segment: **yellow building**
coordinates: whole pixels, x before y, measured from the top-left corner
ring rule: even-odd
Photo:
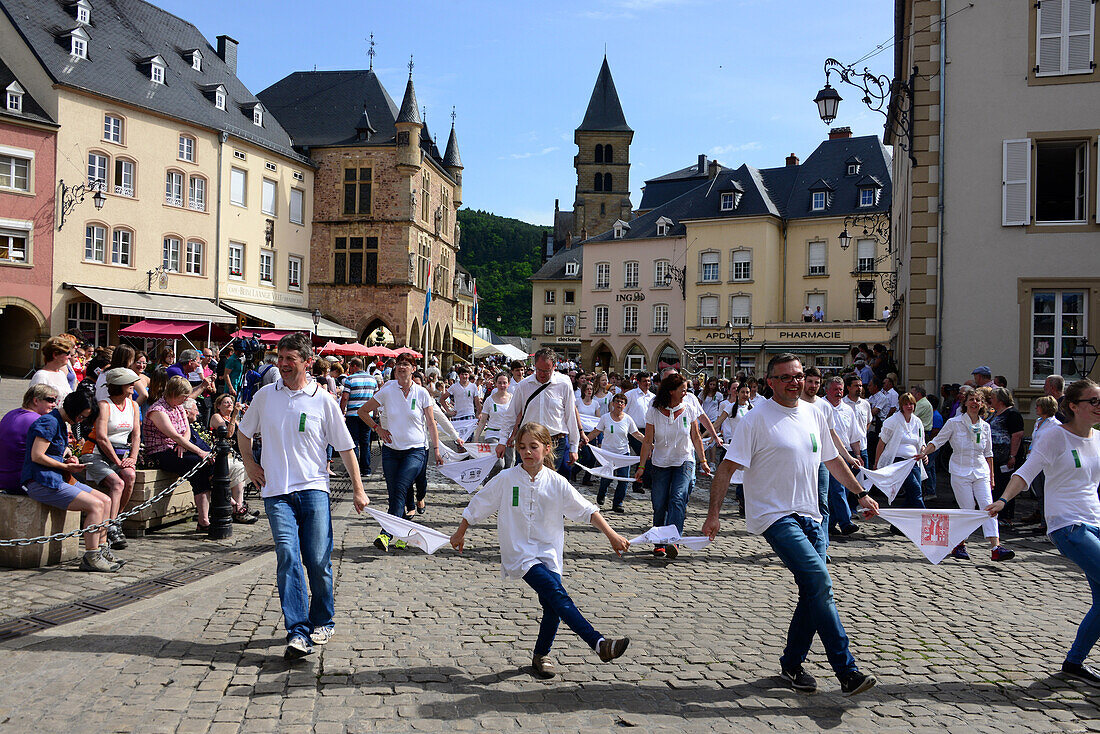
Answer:
[[[847,128],[837,129],[801,164],[793,154],[782,168],[758,169],[745,165],[733,170],[702,161],[699,170],[687,169],[680,175],[649,181],[643,201],[649,217],[662,216],[685,227],[686,257],[672,264],[674,277],[683,279],[685,300],[685,346],[689,368],[727,375],[739,369],[761,373],[771,355],[789,350],[828,373],[851,362],[846,355],[855,344],[885,342],[888,337],[883,309],[893,305],[892,283],[876,279],[877,263],[885,253],[885,244],[874,237],[871,224],[883,218],[890,205],[890,160],[875,136],[852,138]],[[663,190],[674,195],[697,178],[693,189],[662,202]],[[847,224],[853,238],[845,249],[839,236]]]
[[[51,331],[76,333],[93,345],[117,343],[119,330],[148,318],[177,322],[165,335],[184,334],[205,339],[210,323],[232,329],[237,323],[286,328],[312,324],[306,306],[313,165],[292,149],[290,137],[236,77],[237,42],[221,35],[215,49],[192,24],[138,0],[119,0],[109,11],[98,11],[84,0],[69,4],[2,0],[6,14],[0,14],[0,44],[6,59],[58,123],[58,230],[55,234]],[[102,192],[103,208],[93,207],[90,193]]]

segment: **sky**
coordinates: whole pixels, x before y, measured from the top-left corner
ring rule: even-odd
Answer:
[[[399,105],[413,56],[416,94],[441,149],[445,146],[453,106],[464,171],[464,206],[539,224],[551,224],[555,198],[571,210],[576,184],[573,132],[582,120],[605,50],[628,124],[636,131],[630,151],[631,201],[638,206],[644,180],[693,164],[701,152],[732,168],[744,163],[761,168],[780,166],[791,152],[803,159],[828,135],[812,100],[824,82],[823,63],[831,56],[847,64],[879,51],[858,65],[892,77],[892,3],[888,0],[673,0],[427,1],[325,0],[304,4],[282,0],[153,0],[156,4],[196,25],[213,45],[223,33],[239,40],[238,75],[254,94],[296,70],[367,69],[369,36],[375,35],[375,72]],[[839,86],[843,100],[835,125],[850,125],[854,135],[882,135],[883,116],[864,107],[857,89]]]

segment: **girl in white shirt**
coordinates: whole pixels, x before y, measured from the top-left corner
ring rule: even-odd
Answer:
[[[966,411],[948,420],[937,436],[930,441],[920,454],[922,459],[949,442],[952,448],[949,466],[952,487],[959,508],[968,510],[986,507],[992,503],[993,479],[992,441],[989,424],[980,417],[986,406],[984,398],[980,392],[974,391],[968,395],[965,405]],[[983,524],[985,536],[990,543],[992,551],[992,560],[1001,561],[1011,559],[1016,554],[1000,544],[998,524],[995,519],[991,518]],[[952,552],[953,557],[966,560],[970,558],[964,540]]]
[[[675,525],[682,535],[686,513],[688,496],[695,474],[695,451],[699,454],[704,473],[711,473],[704,452],[697,420],[702,413],[696,400],[685,400],[688,390],[688,384],[683,376],[677,373],[670,373],[663,377],[653,402],[646,414],[645,435],[640,454],[640,464],[635,478],[640,480],[645,470],[647,460],[651,460],[652,484],[653,526]],[[654,556],[674,558],[678,555],[677,546],[655,545]]]
[[[543,608],[543,616],[535,645],[532,666],[538,677],[549,678],[557,672],[548,657],[560,621],[564,621],[606,662],[616,659],[627,650],[629,638],[612,639],[601,636],[584,618],[562,586],[561,580],[564,545],[564,516],[578,522],[587,520],[605,534],[615,552],[620,555],[629,547],[629,542],[611,528],[593,504],[585,500],[565,478],[556,473],[552,440],[548,430],[537,423],[526,423],[519,429],[515,443],[522,464],[502,472],[473,496],[450,543],[459,551],[463,551],[465,533],[470,526],[497,514],[503,578],[521,578],[534,589]]]
[[[876,454],[876,468],[882,468],[896,461],[912,458],[921,453],[925,445],[923,425],[914,415],[916,400],[912,394],[906,392],[898,398],[899,410],[884,421],[879,434],[879,442]],[[923,476],[921,462],[918,460],[899,491],[900,507],[911,508],[924,508],[921,486]],[[896,529],[892,529],[892,534],[901,534]]]
[[[596,428],[587,435],[587,440],[591,442],[602,433],[601,448],[608,452],[625,456],[630,454],[628,436],[640,441],[645,439],[630,416],[625,414],[626,398],[624,394],[619,393],[614,395],[611,401],[611,412],[600,417]],[[620,513],[625,511],[622,505],[626,494],[627,482],[617,482],[612,504],[612,511]],[[611,480],[601,477],[597,496],[597,504],[602,506]],[[617,476],[630,477],[630,470],[627,465],[614,471]]]
[[[594,401],[598,403],[599,407],[598,415],[608,412],[610,408],[610,399],[613,394],[609,389],[610,384],[607,373],[601,372],[596,379],[596,386],[593,395]]]
[[[1061,553],[1079,566],[1087,577],[1092,593],[1092,606],[1080,625],[1075,639],[1062,665],[1062,674],[1100,687],[1100,673],[1083,663],[1100,636],[1100,501],[1096,492],[1100,481],[1100,432],[1091,427],[1100,423],[1100,385],[1088,379],[1075,382],[1066,389],[1063,406],[1069,420],[1043,431],[1032,447],[1029,457],[1010,479],[1001,497],[987,508],[992,517],[1004,509],[1005,503],[1024,490],[1041,470],[1046,476],[1044,507],[1049,536]]]
[[[738,384],[731,381],[729,391],[735,396],[733,401],[726,400],[721,403],[719,414],[714,422],[720,429],[724,445],[729,445],[732,440],[737,424],[753,407],[751,400],[751,388],[747,381]],[[745,518],[745,508],[743,484],[743,471],[734,472],[732,483],[739,506],[738,513],[740,517]]]
[[[512,395],[507,391],[509,376],[507,372],[501,372],[495,378],[495,388],[490,397],[483,402],[475,437],[486,443],[497,443],[506,442],[506,414]],[[490,475],[489,480],[501,470],[512,466],[515,458],[514,449],[507,448],[504,456],[499,458]]]

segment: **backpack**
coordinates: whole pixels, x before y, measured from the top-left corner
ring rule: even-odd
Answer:
[[[246,403],[250,403],[256,392],[261,385],[261,381],[263,377],[275,365],[267,364],[262,367],[259,371],[255,370],[249,370],[245,378],[244,383],[239,395],[239,401]]]

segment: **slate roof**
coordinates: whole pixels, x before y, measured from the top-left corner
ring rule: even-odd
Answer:
[[[786,219],[821,217],[840,217],[853,214],[889,211],[892,192],[889,155],[876,136],[823,141],[802,165],[763,169],[743,165],[736,169],[722,169],[713,180],[683,175],[697,166],[675,172],[681,185],[695,184],[690,189],[630,221],[621,241],[656,238],[657,220],[665,216],[673,222],[666,236],[674,237],[685,233],[684,220],[735,218],[763,215]],[[868,185],[866,179],[873,176],[873,180],[883,182],[878,202],[874,207],[858,207],[859,187]],[[822,185],[831,191],[831,201],[824,212],[811,211],[811,191]],[[744,191],[735,210],[721,211],[721,193],[735,190],[738,186]],[[847,176],[845,161],[854,152],[861,153],[865,162],[862,168],[863,176]],[[584,241],[601,242],[615,240],[612,229]]]
[[[462,164],[459,152],[455,128],[453,122],[447,144],[443,160],[443,166],[448,167],[462,168]]]
[[[633,132],[626,122],[624,115],[606,57],[605,56],[584,117],[577,131],[614,131]]]
[[[257,100],[217,54],[215,49],[194,25],[142,0],[96,0],[91,10],[91,24],[85,29],[90,38],[87,59],[72,59],[65,34],[79,26],[69,9],[75,5],[55,0],[0,0],[0,7],[55,83],[83,90],[208,128],[225,132],[281,154],[310,164],[292,149],[290,137],[273,115],[265,115],[263,127],[254,125],[250,116],[241,107]],[[152,82],[141,61],[160,54],[167,64],[165,84]],[[201,89],[210,84],[223,84],[227,93],[226,110],[218,110]],[[202,53],[202,71],[196,71],[184,55],[197,48]]]
[[[272,114],[276,116],[290,134],[295,145],[308,148],[319,146],[393,144],[396,134],[394,125],[399,109],[372,70],[347,70],[338,71],[294,72],[259,93],[258,97]],[[375,132],[366,142],[358,140],[356,129],[365,111]]]
[[[38,103],[29,92],[25,91],[22,98],[22,112],[18,113],[8,110],[6,106],[6,88],[14,81],[18,81],[17,77],[0,58],[0,118],[8,118],[16,120],[23,120],[56,126],[55,122]],[[19,85],[26,90],[26,84]]]
[[[568,248],[563,248],[541,266],[529,279],[533,281],[546,280],[581,280],[583,260],[582,247],[578,245]],[[571,260],[576,261],[578,266],[576,275],[565,276],[566,263]]]
[[[422,124],[412,78],[411,73],[404,94],[401,106],[396,121],[400,123],[407,123]]]

